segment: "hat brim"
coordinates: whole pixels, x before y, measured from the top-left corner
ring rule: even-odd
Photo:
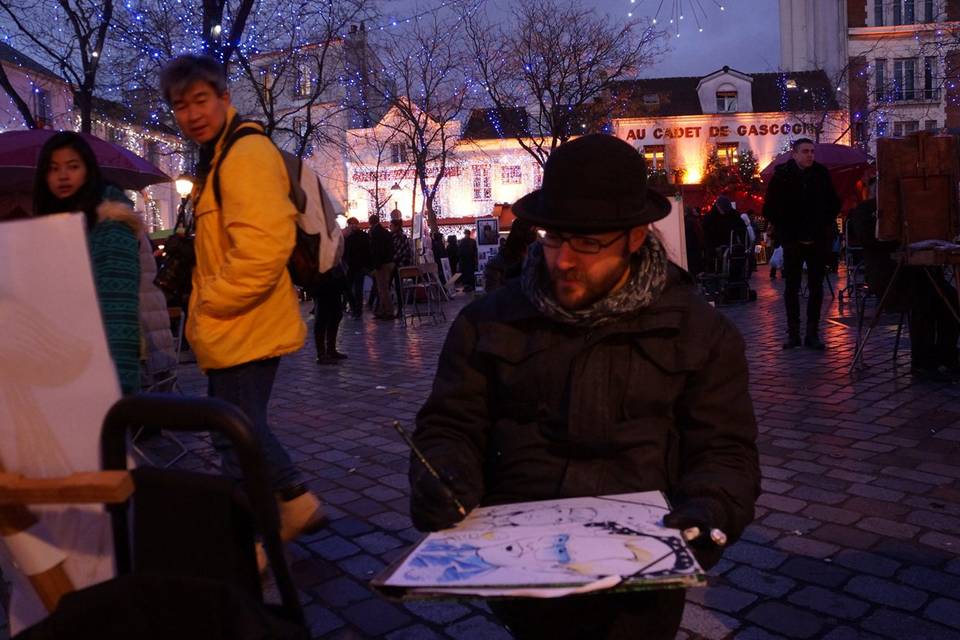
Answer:
[[[593,215],[590,211],[610,205],[602,200],[594,200],[586,202],[566,202],[567,212],[546,212],[541,205],[541,188],[522,197],[512,205],[511,210],[515,216],[538,227],[563,231],[596,232],[617,231],[655,222],[668,216],[672,208],[668,199],[656,191],[648,188],[643,209],[633,212],[629,215],[612,219],[606,219],[602,216]]]

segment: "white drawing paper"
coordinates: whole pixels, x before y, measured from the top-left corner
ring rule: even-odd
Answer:
[[[623,583],[636,585],[671,584],[696,584],[703,572],[677,530],[664,528],[661,519],[670,510],[660,491],[627,494],[510,504],[475,509],[466,519],[453,528],[428,535],[381,584],[387,587],[399,587],[436,592],[484,594],[486,589],[497,590],[495,595],[551,595],[511,590],[517,588],[586,586],[601,580],[603,585]]]

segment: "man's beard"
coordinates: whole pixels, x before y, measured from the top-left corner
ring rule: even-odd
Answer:
[[[555,299],[565,308],[571,311],[585,309],[609,295],[617,284],[624,278],[624,274],[630,270],[631,264],[629,247],[625,246],[622,258],[621,268],[606,274],[602,280],[594,282],[587,281],[584,273],[575,268],[565,270],[553,269],[549,272],[552,291]],[[580,283],[585,286],[584,295],[576,301],[572,307],[568,307],[562,302],[559,293],[559,284],[562,279],[570,280]]]

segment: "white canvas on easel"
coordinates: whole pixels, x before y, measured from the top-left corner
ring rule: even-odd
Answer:
[[[668,216],[655,222],[652,226],[658,233],[666,249],[669,259],[676,264],[686,269],[688,269],[684,223],[684,208],[682,199],[679,195],[669,198],[671,210]]]
[[[54,477],[100,469],[99,437],[102,420],[111,405],[121,396],[117,376],[110,358],[94,286],[82,214],[60,214],[0,224],[0,368],[0,464],[5,470],[31,477]],[[50,542],[66,554],[65,569],[76,589],[110,578],[114,573],[109,519],[101,505],[30,507],[51,537]],[[26,578],[15,567],[6,545],[0,545],[0,560],[5,578],[12,583],[10,619],[13,633],[43,618],[47,613]]]

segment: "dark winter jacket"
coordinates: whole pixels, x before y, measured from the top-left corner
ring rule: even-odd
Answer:
[[[638,313],[593,330],[562,325],[540,314],[514,283],[465,307],[451,328],[442,351],[432,393],[418,415],[415,439],[429,460],[455,471],[467,493],[460,498],[468,506],[661,489],[674,501],[700,496],[713,497],[721,504],[725,518],[722,528],[735,539],[752,518],[759,479],[756,446],[756,423],[747,387],[748,377],[743,340],[734,325],[700,298],[689,276],[671,264],[665,289],[656,303]],[[411,474],[421,473],[419,465],[411,465]]]
[[[749,394],[744,342],[735,326],[700,298],[690,276],[671,264],[664,292],[650,307],[595,329],[572,327],[547,318],[528,302],[517,281],[468,305],[453,324],[442,350],[432,393],[418,415],[415,441],[433,464],[456,475],[455,490],[465,507],[525,501],[655,490],[664,491],[675,505],[694,497],[713,498],[718,524],[734,541],[752,519],[759,485],[756,423]],[[598,599],[591,606],[551,608],[549,603],[526,604],[512,614],[516,620],[531,615],[567,616],[564,612],[578,612],[567,622],[580,629],[598,623],[597,616],[648,635],[624,637],[660,637],[658,619],[671,638],[682,610],[683,592],[659,591]],[[410,508],[416,522],[425,507],[414,492]],[[415,487],[423,471],[419,464],[410,464],[411,481]]]
[[[354,272],[370,268],[372,262],[369,236],[366,232],[360,229],[353,229],[349,234],[345,234],[343,260],[350,272]]]
[[[825,251],[829,251],[836,231],[836,220],[841,204],[826,167],[816,162],[807,170],[802,170],[792,158],[786,163],[777,167],[768,188],[762,212],[763,216],[776,226],[780,242],[787,246],[802,242],[814,242]]]
[[[377,224],[372,227],[369,233],[372,266],[377,267],[393,262],[393,241],[391,233],[381,225]]]
[[[476,271],[478,267],[478,248],[476,240],[465,237],[460,240],[459,245],[459,251],[458,258],[461,272]]]

